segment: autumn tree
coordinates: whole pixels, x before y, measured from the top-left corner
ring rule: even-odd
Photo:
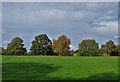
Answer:
[[[31,56],[32,55],[47,55],[51,54],[52,50],[52,42],[51,41],[46,34],[42,34],[35,36],[34,40],[35,38],[35,40],[32,41],[32,45],[30,49]]]
[[[87,39],[88,40],[84,40],[80,43],[79,44],[78,49],[81,56],[93,56],[98,55],[99,51],[99,46],[97,42],[95,40]]]
[[[70,49],[69,44],[70,46],[70,40],[67,36],[63,35],[59,36],[61,37],[57,37],[59,38],[55,40],[56,39],[53,40],[52,47],[53,51],[59,55],[67,55]]]
[[[8,45],[6,49],[6,54],[9,55],[26,55],[27,53],[26,47],[25,49],[24,47],[23,40],[21,38],[17,37],[13,38],[12,40]]]

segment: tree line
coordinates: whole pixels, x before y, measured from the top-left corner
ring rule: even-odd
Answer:
[[[49,55],[53,56],[51,55],[66,56],[120,56],[120,45],[115,45],[113,41],[111,40],[110,40],[104,44],[100,46],[102,47],[100,49],[99,47],[99,43],[98,43],[93,39],[88,39],[81,41],[78,45],[78,49],[74,51],[75,50],[70,50],[70,43],[71,45],[70,37],[69,39],[66,35],[62,35],[56,39],[53,39],[52,42],[46,34],[40,34],[36,36],[35,36],[33,41],[31,42],[32,44],[31,48],[30,46],[30,50],[28,53],[27,50],[24,46],[23,42],[24,42],[20,37],[16,37],[12,39],[10,43],[8,43],[7,47],[5,50],[2,46],[0,49],[0,54],[5,55],[19,55],[17,56],[24,55],[29,55],[27,56],[34,55]]]

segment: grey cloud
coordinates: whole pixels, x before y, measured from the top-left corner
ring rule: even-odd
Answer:
[[[114,20],[114,17],[117,16],[117,3],[92,3],[78,2],[80,3],[71,2],[53,3],[55,2],[49,3],[42,3],[44,2],[38,3],[33,2],[31,3],[3,3],[3,27],[3,40],[5,41],[10,40],[10,38],[16,35],[19,36],[23,37],[23,39],[27,42],[25,42],[28,47],[30,47],[30,43],[34,36],[41,33],[45,33],[48,34],[51,39],[56,38],[62,34],[66,34],[67,36],[71,38],[72,44],[73,46],[77,48],[78,43],[82,40],[86,38],[97,38],[97,41],[100,41],[101,44],[105,39],[113,39],[109,37],[116,36],[115,33],[112,33],[107,32],[108,33],[111,35],[109,36],[105,34],[107,33],[103,31],[101,36],[101,30],[100,32],[98,28],[97,32],[96,30],[100,24],[99,21],[106,21],[107,23],[112,20]],[[105,16],[111,16],[111,19],[107,20],[102,19],[106,17],[102,17]],[[97,26],[94,24],[93,24],[95,20],[97,20],[99,19]],[[27,37],[28,39],[25,38]]]

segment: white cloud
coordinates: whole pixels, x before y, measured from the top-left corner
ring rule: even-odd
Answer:
[[[118,16],[114,15],[111,15],[108,14],[101,16],[97,18],[94,20],[93,21],[93,25],[95,25],[93,31],[94,32],[100,36],[114,37],[114,36],[118,34],[118,19],[117,21]]]
[[[103,34],[108,36],[109,34],[109,36],[118,34],[118,22],[116,21],[104,21],[106,22],[102,22],[98,23],[98,25],[95,29],[96,32]]]
[[[8,43],[8,41],[3,41],[3,43]]]
[[[75,47],[73,45],[69,45],[70,49],[71,48]]]
[[[120,36],[115,36],[114,38],[118,39],[119,37],[120,39]]]

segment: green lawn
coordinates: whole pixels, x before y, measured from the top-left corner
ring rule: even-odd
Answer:
[[[3,56],[2,59],[2,75],[3,75],[2,79],[5,80],[104,80],[108,79],[112,80],[117,79],[118,75],[118,57],[81,57],[80,55],[80,57],[56,56]]]

